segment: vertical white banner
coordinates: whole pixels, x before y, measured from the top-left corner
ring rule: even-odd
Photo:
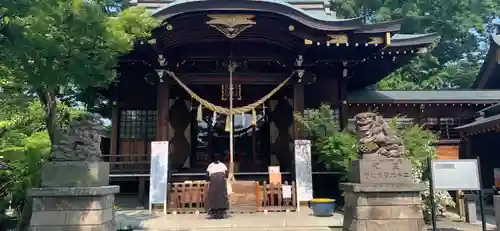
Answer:
[[[166,215],[167,203],[167,198],[168,194],[167,190],[168,180],[168,167],[169,141],[155,141],[151,143],[151,156],[150,179],[149,202],[149,209],[151,214],[153,204],[164,204],[164,212]]]
[[[313,187],[312,176],[311,153],[311,140],[295,140],[294,144],[295,160],[296,191],[297,195],[297,204],[302,201],[309,201],[313,199]]]

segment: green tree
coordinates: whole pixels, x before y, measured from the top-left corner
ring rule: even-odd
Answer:
[[[93,1],[77,0],[68,1],[64,0],[22,0],[18,1],[0,0],[0,48],[2,52],[0,56],[0,61],[3,65],[0,69],[0,76],[6,76],[14,82],[25,84],[28,91],[23,93],[34,95],[44,105],[45,121],[51,142],[54,140],[54,133],[57,126],[57,100],[69,92],[81,91],[90,87],[104,86],[114,79],[113,68],[117,66],[118,58],[133,48],[133,44],[136,40],[149,37],[152,29],[158,26],[159,22],[151,17],[145,8],[136,7],[128,8],[118,13],[115,5],[109,5],[119,1],[91,0]]]
[[[436,151],[435,144],[437,141],[437,136],[432,132],[427,130],[421,125],[398,124],[399,117],[393,117],[389,123],[389,124],[393,129],[398,137],[401,137],[406,151],[404,155],[412,161],[414,183],[421,183],[427,185],[427,190],[422,193],[424,218],[429,222],[431,218],[431,200],[429,187],[428,158],[435,159],[436,157]],[[436,190],[435,193],[434,199],[438,212],[445,212],[447,207],[454,207],[455,203],[447,191],[443,190]]]
[[[148,38],[153,28],[159,26],[159,21],[151,17],[146,8],[134,7],[123,9],[123,1],[117,0],[15,0],[0,0],[0,90],[1,95],[15,95],[21,102],[28,103],[30,98],[35,99],[41,104],[42,114],[19,113],[24,110],[20,106],[0,110],[0,132],[4,132],[2,140],[6,142],[3,152],[6,154],[15,152],[24,157],[17,162],[13,160],[11,163],[18,163],[18,171],[13,171],[13,179],[29,179],[28,183],[22,183],[20,188],[37,187],[38,170],[33,168],[41,163],[34,160],[42,160],[45,153],[43,147],[43,136],[38,133],[30,133],[32,126],[25,123],[31,119],[37,120],[42,118],[44,130],[34,129],[47,134],[48,144],[53,143],[56,131],[64,125],[63,121],[72,117],[64,112],[67,108],[62,102],[75,93],[82,92],[89,88],[105,86],[115,78],[113,69],[117,66],[119,57],[133,49],[134,43],[140,39]],[[25,230],[31,217],[31,199],[24,200],[21,219],[17,230]],[[10,105],[17,105],[15,101],[1,98]],[[40,145],[30,146],[29,141]],[[15,182],[11,185],[21,185]]]
[[[294,118],[303,125],[304,131],[308,133],[309,137],[312,141],[312,152],[319,155],[319,161],[325,165],[329,169],[335,171],[342,172],[342,179],[347,180],[348,173],[350,164],[352,160],[356,159],[357,155],[357,147],[355,135],[350,130],[339,131],[338,121],[337,120],[332,113],[332,110],[329,104],[323,104],[317,109],[311,109],[302,114],[298,113],[294,114]]]
[[[342,180],[348,180],[348,173],[351,161],[357,158],[357,140],[354,131],[347,129],[339,132],[337,119],[333,116],[332,111],[329,105],[325,104],[316,109],[310,109],[302,114],[295,114],[295,119],[301,123],[309,134],[310,138],[313,142],[313,153],[320,155],[319,160],[330,170],[338,171],[343,173]],[[437,140],[436,135],[419,125],[408,125],[398,123],[400,118],[396,117],[387,122],[394,131],[397,136],[401,138],[405,147],[405,156],[412,161],[414,182],[429,185],[428,181],[427,166],[427,158],[436,158],[436,150],[434,145]],[[455,204],[447,191],[438,190],[435,195],[435,200],[439,211],[443,211],[448,207],[453,207]],[[424,215],[426,219],[430,218],[430,202],[429,190],[422,192]]]
[[[491,32],[491,22],[499,15],[500,7],[499,1],[487,0],[477,1],[443,0],[424,1],[416,0],[375,0],[371,1],[361,0],[344,0],[337,5],[338,14],[342,17],[350,17],[365,16],[367,22],[381,22],[404,18],[401,33],[426,33],[435,32],[442,37],[432,48],[430,52],[411,62],[411,64],[395,72],[379,83],[379,89],[431,89],[454,88],[468,88],[474,80],[485,52],[481,48],[481,44],[488,43],[489,36],[486,34]]]
[[[40,187],[40,177],[39,172],[40,168],[49,155],[51,146],[45,124],[44,113],[43,107],[37,99],[26,103],[27,107],[22,109],[16,108],[0,107],[0,115],[4,115],[0,120],[0,155],[3,161],[7,163],[10,169],[0,175],[0,187],[0,215],[4,214],[8,204],[7,202],[11,200],[17,215],[22,214],[26,217],[31,213],[22,213],[24,208],[31,212],[31,200],[25,196],[28,189],[34,187]],[[57,119],[58,129],[64,130],[68,128],[70,122],[81,115],[84,111],[61,104],[58,104],[58,117]],[[28,221],[27,217],[20,224],[20,228],[26,226]],[[0,216],[0,224],[2,219]]]

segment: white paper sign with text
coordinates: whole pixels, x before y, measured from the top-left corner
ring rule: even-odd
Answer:
[[[431,166],[432,175],[434,188],[444,190],[480,190],[480,183],[479,174],[478,163],[476,159],[463,159],[461,160],[433,160]]]
[[[308,201],[313,199],[313,186],[312,177],[311,154],[311,140],[295,140],[294,146],[295,154],[295,167],[297,199],[298,202],[303,201]]]
[[[282,191],[283,199],[288,199],[292,198],[292,189],[291,185],[282,185]]]
[[[167,198],[168,172],[168,163],[169,145],[169,141],[155,141],[151,143],[151,158],[150,177],[149,206],[151,211],[153,204],[164,204],[164,211],[166,211]]]

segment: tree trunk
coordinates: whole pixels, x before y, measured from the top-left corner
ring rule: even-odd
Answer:
[[[25,199],[23,206],[22,212],[17,225],[16,230],[19,231],[27,231],[29,228],[31,218],[32,214],[33,198],[29,196],[26,196]]]
[[[44,108],[45,112],[45,118],[46,126],[51,144],[54,144],[55,139],[55,135],[57,128],[57,110],[56,93],[56,89],[51,87],[48,87],[44,89],[39,91],[38,90],[38,95],[41,102]]]
[[[40,89],[37,92],[39,99],[42,104],[44,108],[45,114],[45,118],[46,126],[50,140],[51,146],[54,144],[56,131],[57,131],[57,110],[56,93],[56,89],[48,87],[44,89]],[[21,231],[28,231],[32,213],[33,198],[28,196],[27,196],[23,206],[22,212],[16,230]]]

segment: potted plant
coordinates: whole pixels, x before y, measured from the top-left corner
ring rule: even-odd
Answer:
[[[335,209],[335,201],[334,199],[322,198],[316,198],[318,199],[314,199],[309,202],[309,206],[312,210],[313,211],[313,215],[319,217],[326,217],[333,216],[333,213]]]

